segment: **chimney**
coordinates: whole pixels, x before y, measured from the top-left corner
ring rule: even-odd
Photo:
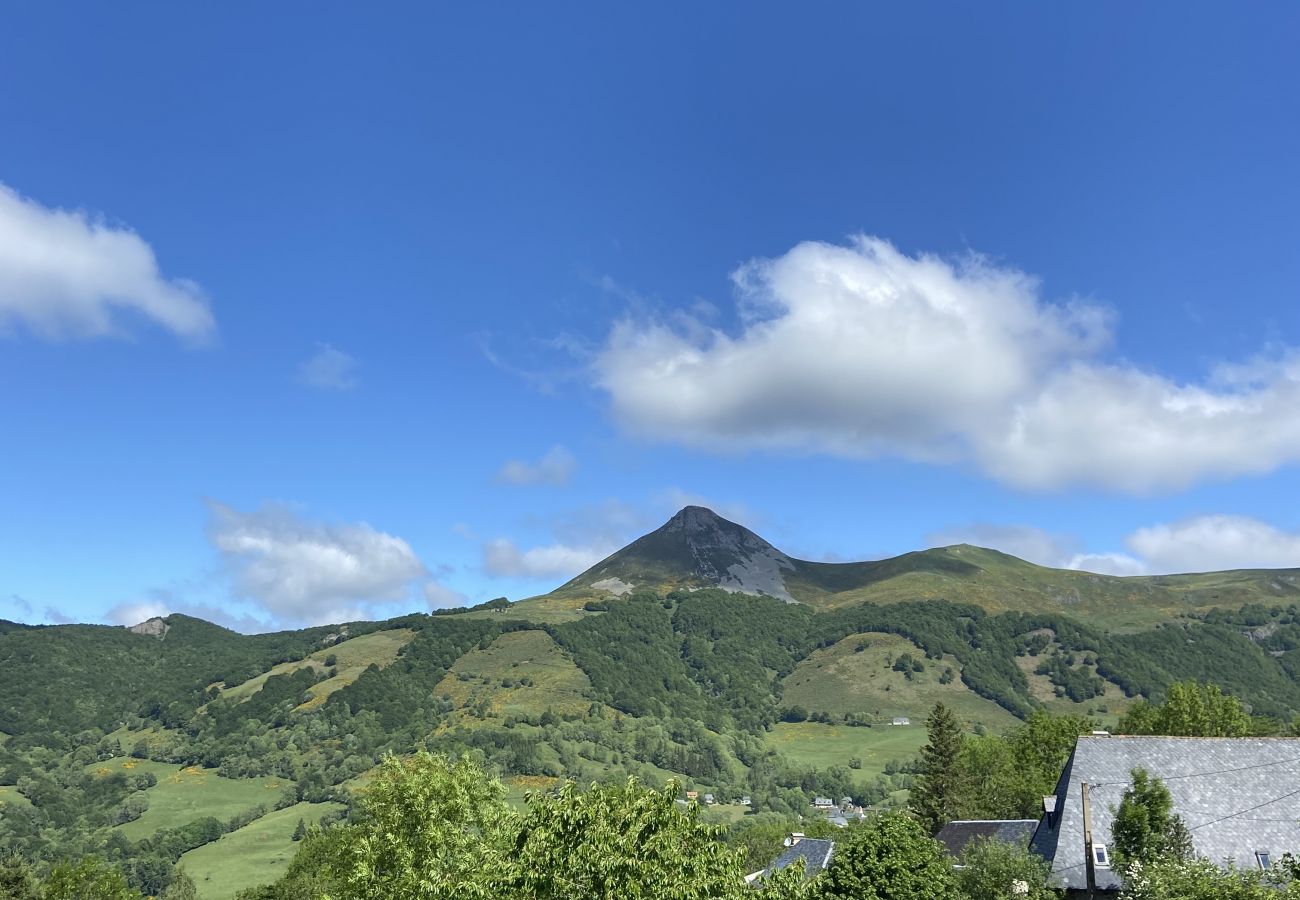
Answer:
[[[1043,796],[1042,803],[1043,809],[1048,827],[1053,829],[1055,826],[1057,803],[1058,799],[1055,795]]]

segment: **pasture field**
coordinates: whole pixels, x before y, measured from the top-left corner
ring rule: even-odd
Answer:
[[[457,708],[484,706],[488,716],[526,715],[537,716],[549,709],[559,712],[584,712],[592,702],[585,696],[590,686],[587,676],[564,652],[545,631],[527,630],[502,634],[485,650],[474,649],[462,656],[434,689],[435,695],[447,696]]]
[[[273,807],[284,788],[292,784],[286,779],[270,777],[243,779],[229,779],[217,775],[215,770],[127,758],[116,758],[88,765],[86,770],[92,774],[105,775],[115,771],[133,773],[152,772],[159,782],[147,791],[150,807],[140,818],[116,827],[128,838],[134,841],[149,836],[160,829],[179,827],[201,818],[211,816],[223,820],[260,805]]]
[[[17,791],[16,787],[11,785],[0,786],[0,806],[9,805],[18,808],[31,809],[32,806],[29,800]]]
[[[238,891],[275,881],[286,870],[299,846],[291,838],[300,818],[312,825],[328,812],[343,808],[340,804],[328,803],[317,804],[299,803],[284,809],[271,812],[238,830],[222,836],[219,840],[187,852],[181,858],[180,863],[194,880],[200,900],[231,900]]]
[[[309,690],[312,698],[300,708],[309,709],[322,704],[329,695],[353,682],[372,664],[384,668],[396,660],[399,650],[414,637],[415,633],[412,629],[394,629],[365,634],[316,651],[299,661],[282,663],[255,677],[222,692],[222,696],[231,699],[245,699],[259,691],[271,676],[289,674],[308,667],[322,674],[328,670],[325,660],[332,656],[336,659],[337,674],[312,686]]]
[[[827,648],[819,649],[805,659],[783,680],[783,705],[800,706],[812,712],[822,711],[835,715],[854,713],[870,716],[873,721],[888,725],[895,716],[909,716],[913,727],[921,726],[937,701],[945,704],[969,727],[979,723],[992,730],[1001,730],[1016,723],[1016,718],[995,703],[977,695],[960,681],[960,664],[954,659],[929,660],[917,645],[898,635],[873,632],[852,635]],[[892,667],[901,654],[908,654],[925,668],[909,675]],[[947,669],[952,669],[952,678],[947,684],[941,682]]]
[[[853,757],[862,760],[861,768],[853,771],[860,784],[865,784],[884,772],[886,764],[892,760],[906,760],[915,756],[928,737],[923,722],[907,726],[854,727],[804,722],[802,723],[778,723],[766,737],[767,746],[778,751],[793,763],[821,768],[837,765],[847,765]]]

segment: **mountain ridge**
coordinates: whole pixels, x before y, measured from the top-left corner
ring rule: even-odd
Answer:
[[[970,602],[991,611],[1064,612],[1098,618],[1114,627],[1131,628],[1210,609],[1256,603],[1290,603],[1300,598],[1300,569],[1250,569],[1181,574],[1120,576],[1041,566],[994,549],[963,544],[913,551],[885,559],[850,562],[819,562],[790,556],[754,532],[702,506],[686,506],[656,530],[643,535],[548,594],[533,599],[535,606],[580,605],[579,601],[621,596],[638,589],[661,590],[712,588],[832,609],[865,602],[884,603],[931,599]]]

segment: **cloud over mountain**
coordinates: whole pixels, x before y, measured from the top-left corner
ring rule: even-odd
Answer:
[[[145,318],[188,341],[201,342],[215,334],[215,322],[201,289],[191,281],[163,277],[152,249],[145,240],[125,226],[112,224],[83,212],[48,208],[0,183],[0,333],[19,325],[39,337],[53,339],[122,336],[128,334],[134,321]]]
[[[593,379],[609,396],[613,416],[635,435],[716,450],[760,448],[825,453],[853,458],[896,457],[918,461],[972,464],[998,481],[1029,490],[1089,485],[1138,494],[1178,489],[1200,480],[1265,472],[1300,458],[1300,354],[1287,350],[1240,365],[1218,367],[1199,383],[1184,383],[1102,355],[1113,341],[1111,313],[1099,303],[1043,300],[1036,278],[974,254],[951,260],[927,254],[907,255],[882,239],[861,236],[842,246],[806,241],[778,258],[753,260],[736,271],[739,327],[732,333],[680,313],[670,321],[630,317],[616,323],[593,367]]]
[[[425,579],[428,571],[407,542],[364,523],[329,524],[309,521],[283,505],[267,505],[248,513],[210,500],[209,538],[222,557],[238,594],[265,609],[278,623],[316,624],[368,617],[378,604],[412,598],[417,583]],[[448,596],[438,593],[437,599],[444,603]]]

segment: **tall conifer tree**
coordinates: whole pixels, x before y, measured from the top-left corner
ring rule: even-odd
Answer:
[[[960,795],[960,775],[959,758],[962,750],[963,738],[959,725],[951,710],[941,703],[936,703],[927,721],[929,740],[921,751],[921,766],[912,799],[913,809],[932,834],[956,816]]]

